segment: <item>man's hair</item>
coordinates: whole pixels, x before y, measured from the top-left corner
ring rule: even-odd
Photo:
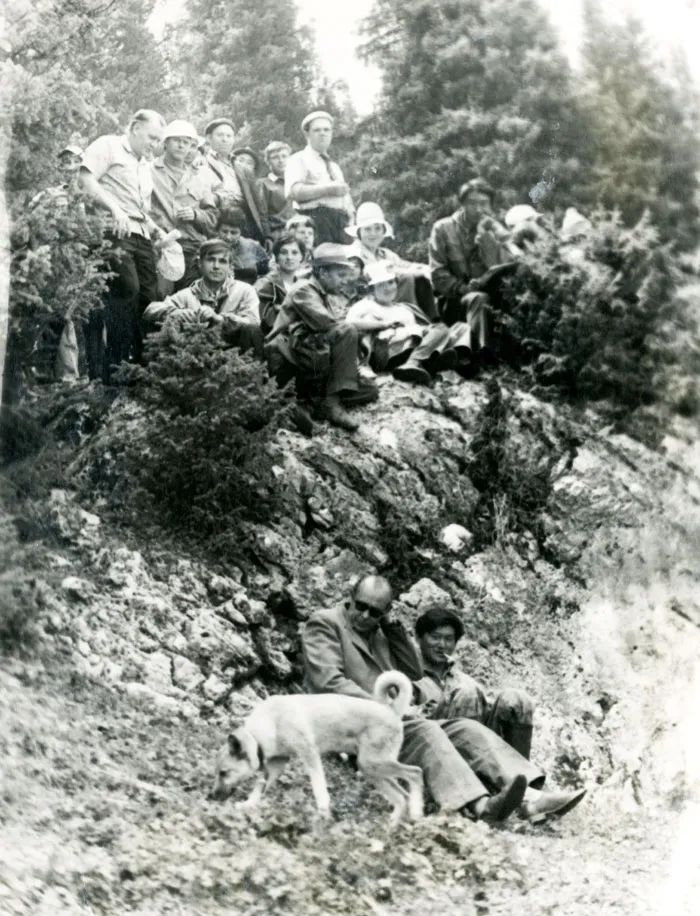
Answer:
[[[370,580],[376,580],[375,584],[380,583],[391,592],[392,590],[390,582],[385,577],[374,574],[366,574],[368,575],[361,576],[353,585],[350,593],[352,598],[355,599],[362,585]]]
[[[316,227],[313,217],[306,215],[299,214],[291,217],[287,220],[285,229],[292,230],[300,226],[306,226],[311,228],[315,231]]]
[[[439,628],[445,626],[450,626],[454,629],[456,641],[460,640],[465,632],[463,623],[458,615],[450,609],[437,605],[430,608],[426,611],[416,620],[415,627],[415,633],[418,638]]]
[[[269,164],[269,158],[273,153],[285,150],[291,153],[291,146],[283,141],[273,141],[268,144],[263,153],[264,158],[266,163]]]
[[[131,130],[137,123],[148,123],[155,122],[159,123],[161,127],[166,128],[166,122],[162,115],[154,110],[150,109],[140,109],[133,114],[129,122],[128,129]]]
[[[217,228],[224,226],[228,226],[243,229],[246,223],[246,216],[242,209],[235,207],[222,210],[217,223]]]
[[[307,249],[305,244],[301,241],[297,240],[293,235],[288,234],[283,236],[274,243],[272,247],[272,251],[275,258],[277,258],[282,248],[287,245],[293,244],[298,247],[303,258],[305,258]]]

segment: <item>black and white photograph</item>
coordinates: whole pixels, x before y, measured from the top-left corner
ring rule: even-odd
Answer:
[[[700,0],[4,0],[0,18],[0,910],[1,916],[699,916],[700,900]]]

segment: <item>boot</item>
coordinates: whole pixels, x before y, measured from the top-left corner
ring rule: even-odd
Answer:
[[[357,430],[360,424],[349,415],[343,407],[337,395],[330,395],[323,399],[320,404],[318,411],[319,415],[335,426],[351,431]]]
[[[394,377],[398,380],[427,385],[431,380],[431,375],[415,360],[410,359],[405,363],[393,370]]]
[[[545,821],[548,817],[555,816],[560,817],[572,810],[583,798],[586,793],[585,789],[568,792],[549,792],[543,791],[533,800],[526,801],[519,807],[519,816],[535,824]]]

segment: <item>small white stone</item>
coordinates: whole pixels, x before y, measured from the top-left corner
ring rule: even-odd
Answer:
[[[441,530],[439,536],[440,542],[453,552],[457,553],[465,551],[473,545],[473,534],[459,524],[454,523],[448,525]]]

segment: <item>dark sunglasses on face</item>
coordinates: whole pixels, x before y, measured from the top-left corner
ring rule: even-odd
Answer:
[[[367,613],[372,618],[377,619],[385,615],[389,609],[389,607],[383,608],[381,609],[360,600],[354,599],[354,607],[361,613]]]

